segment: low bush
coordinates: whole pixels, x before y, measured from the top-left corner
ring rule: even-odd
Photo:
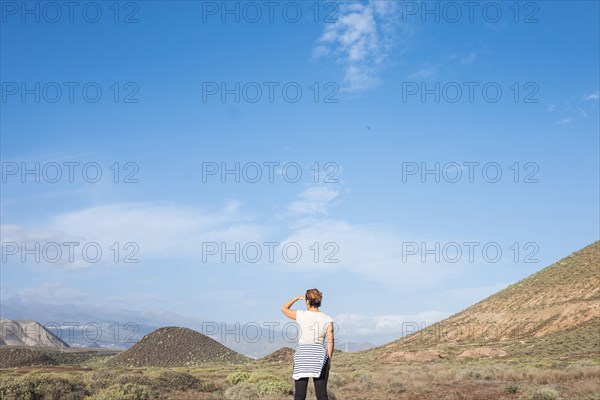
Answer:
[[[258,392],[261,394],[273,395],[280,394],[293,394],[293,390],[292,386],[288,383],[280,380],[263,380],[257,383]]]
[[[183,390],[196,389],[201,388],[201,381],[197,378],[189,373],[169,370],[166,370],[161,372],[155,382],[157,383],[159,387],[168,389],[173,390]]]
[[[551,389],[543,389],[535,392],[530,398],[530,400],[555,400],[559,399],[559,395],[558,394],[555,390]]]
[[[352,373],[352,377],[355,379],[361,379],[369,376],[369,374],[367,371],[363,370],[357,370]]]
[[[4,400],[81,400],[90,394],[82,379],[78,377],[68,377],[52,375],[38,375],[26,374],[22,376],[0,380],[0,398]]]
[[[93,396],[90,400],[147,400],[151,398],[150,392],[148,388],[144,386],[132,383],[127,383],[125,384],[115,384],[105,389]]]
[[[226,379],[228,383],[233,384],[231,385],[236,385],[239,383],[247,381],[251,375],[247,372],[243,371],[238,371],[229,374]]]
[[[285,379],[283,377],[266,373],[260,372],[254,372],[256,373],[251,373],[247,379],[246,378],[246,382],[251,383],[258,383],[262,381],[280,381],[285,382]]]

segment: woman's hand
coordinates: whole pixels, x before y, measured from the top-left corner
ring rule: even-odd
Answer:
[[[305,300],[305,296],[296,296],[295,299],[298,300]]]

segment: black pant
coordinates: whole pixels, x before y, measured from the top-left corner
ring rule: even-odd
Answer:
[[[319,377],[313,379],[314,386],[317,400],[328,400],[327,391],[327,382],[329,373],[330,365],[330,359],[328,358],[326,363],[323,368]],[[307,392],[308,381],[309,379],[308,377],[295,380],[295,391],[294,400],[305,400]]]

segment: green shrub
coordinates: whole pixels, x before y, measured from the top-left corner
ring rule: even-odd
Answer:
[[[37,391],[42,394],[44,400],[75,400],[84,399],[89,393],[81,378],[77,377],[69,377],[69,378],[57,376],[44,376],[38,382]]]
[[[83,400],[89,393],[82,379],[78,377],[68,377],[52,375],[38,375],[26,374],[21,377],[7,379],[3,379],[0,385],[0,398],[4,400]]]
[[[363,370],[357,370],[352,373],[352,377],[355,379],[359,379],[364,377],[368,377],[369,375],[369,373],[367,371]]]
[[[236,385],[239,383],[247,381],[251,375],[247,372],[243,371],[237,371],[239,372],[234,372],[229,374],[226,379],[228,383],[233,384],[231,385]]]
[[[530,398],[530,400],[555,400],[559,399],[559,395],[558,394],[555,390],[551,389],[543,389],[535,392]]]
[[[89,386],[94,389],[103,389],[108,387],[116,383],[118,379],[120,374],[113,370],[105,368],[101,368],[93,372],[89,378]]]
[[[263,380],[257,383],[257,387],[260,394],[274,395],[277,394],[292,394],[293,392],[292,386],[288,383],[280,380]]]
[[[129,374],[119,375],[115,381],[111,382],[108,386],[119,385],[123,386],[129,384],[141,386],[145,386],[149,387],[155,385],[156,380],[149,376],[141,373],[135,373]]]
[[[125,384],[117,384],[111,386],[92,397],[93,400],[146,400],[150,399],[150,392],[148,388],[144,386],[132,383],[127,383]]]
[[[0,381],[0,398],[8,400],[36,400],[42,398],[36,394],[36,386],[34,381],[26,376],[22,379],[16,378],[5,378]]]
[[[280,381],[284,382],[285,380],[283,377],[266,373],[256,372],[251,374],[250,375],[246,381],[246,382],[251,383],[257,383],[263,381]]]
[[[161,372],[156,381],[159,387],[174,390],[182,390],[197,389],[201,387],[201,381],[197,377],[185,372],[166,370]]]

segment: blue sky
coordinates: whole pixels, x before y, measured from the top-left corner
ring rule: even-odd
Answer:
[[[164,310],[188,317],[229,322],[284,321],[278,308],[288,299],[314,286],[325,292],[323,310],[332,315],[347,338],[378,343],[401,336],[402,322],[431,323],[454,313],[598,239],[599,204],[599,2],[586,1],[508,2],[481,2],[471,15],[463,4],[373,1],[331,2],[281,2],[270,22],[266,2],[119,2],[118,15],[112,2],[81,3],[69,19],[69,9],[54,10],[39,2],[27,2],[28,14],[20,2],[2,2],[1,47],[2,266],[0,283],[3,303],[16,299],[130,310]],[[50,263],[57,245],[64,252],[66,243],[77,242],[73,261],[65,257]],[[86,261],[80,249],[89,242],[103,250],[98,262]],[[302,257],[294,263],[280,252],[286,244],[302,250]],[[22,258],[22,250],[37,245],[49,252]],[[222,252],[240,245],[240,263]],[[234,169],[237,162],[240,176],[220,174],[222,168]],[[273,262],[264,243],[277,243]],[[257,165],[263,175],[253,183]],[[503,252],[496,261],[492,253],[498,248]],[[126,254],[139,262],[123,263]]]

